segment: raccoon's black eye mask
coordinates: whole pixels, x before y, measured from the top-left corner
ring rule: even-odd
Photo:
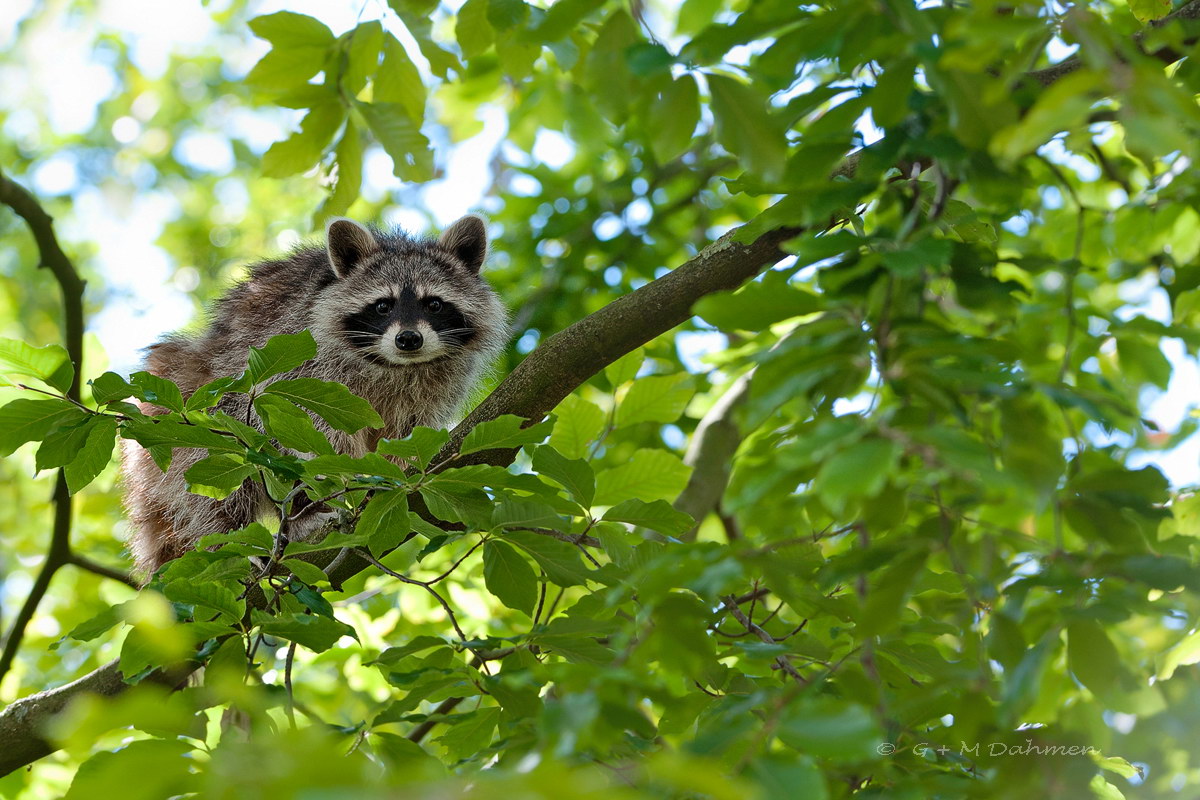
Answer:
[[[359,347],[369,347],[396,322],[415,326],[418,322],[425,322],[435,331],[444,343],[462,346],[469,342],[476,334],[475,328],[461,311],[451,302],[436,296],[418,298],[414,290],[407,287],[400,292],[399,298],[383,297],[375,300],[358,313],[347,316],[344,321],[344,327],[352,343]]]

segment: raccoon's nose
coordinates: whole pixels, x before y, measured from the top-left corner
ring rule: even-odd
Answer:
[[[419,332],[412,330],[405,330],[400,332],[396,336],[396,345],[400,350],[409,352],[418,350],[422,347],[423,341],[423,337]]]

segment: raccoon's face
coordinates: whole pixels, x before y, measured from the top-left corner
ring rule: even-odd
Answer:
[[[481,219],[471,216],[450,227],[437,242],[421,242],[375,234],[350,220],[337,219],[328,227],[328,249],[335,280],[321,302],[322,332],[339,340],[347,352],[376,368],[393,369],[471,353],[478,348],[478,339],[494,339],[505,318],[502,308],[478,272],[487,251],[486,233]]]
[[[437,288],[404,283],[380,288],[385,294],[372,301],[364,308],[346,316],[343,325],[347,341],[371,363],[401,365],[430,361],[464,349],[476,335],[477,330],[454,302],[441,296],[455,293],[444,288],[437,294]]]

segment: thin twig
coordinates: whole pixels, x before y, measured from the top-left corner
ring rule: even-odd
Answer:
[[[761,627],[752,622],[741,609],[735,597],[731,596],[722,597],[723,603],[728,611],[750,632],[755,634],[762,642],[769,644],[776,644],[777,640]],[[775,659],[777,666],[803,686],[807,683],[803,676],[799,673],[786,656],[780,655]]]
[[[295,707],[294,692],[292,680],[292,672],[295,654],[297,646],[295,642],[291,642],[288,648],[286,656],[285,665],[284,680],[287,700],[285,709],[292,729],[296,729],[295,716]]]
[[[405,583],[422,587],[436,599],[446,612],[456,632],[461,640],[465,641],[467,637],[460,627],[455,614],[447,602],[429,583],[410,578],[387,567],[364,550],[358,549],[356,553],[377,568],[389,575]]]
[[[127,572],[101,564],[77,553],[71,552],[69,558],[69,563],[84,570],[122,583],[136,590],[140,589],[139,584]]]
[[[407,737],[410,742],[418,743],[441,721],[440,717],[447,714],[460,704],[466,698],[460,697],[452,697],[445,700],[416,728]]]

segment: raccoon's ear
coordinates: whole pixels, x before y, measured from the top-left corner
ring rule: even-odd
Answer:
[[[330,263],[336,276],[343,279],[355,268],[362,259],[378,250],[379,246],[370,230],[356,222],[345,218],[334,218],[327,224],[327,247]]]
[[[443,232],[438,243],[440,247],[455,256],[472,272],[478,272],[486,258],[488,247],[487,234],[484,220],[476,215],[469,215],[460,219]]]

